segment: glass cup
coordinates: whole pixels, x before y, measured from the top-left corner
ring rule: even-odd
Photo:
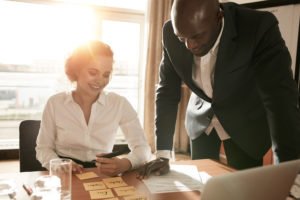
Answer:
[[[61,196],[61,200],[71,200],[71,196],[72,176],[72,161],[73,160],[69,159],[57,158],[59,159],[54,159],[50,160],[50,175],[59,177],[61,181],[61,192],[60,190]]]
[[[16,196],[16,182],[12,179],[0,179],[0,199],[5,198],[10,199],[14,199]]]
[[[32,200],[60,200],[60,192],[61,184],[60,180],[57,176],[45,175],[44,175],[37,178],[34,183],[34,192],[31,197]]]

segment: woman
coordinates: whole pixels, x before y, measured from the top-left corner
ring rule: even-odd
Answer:
[[[96,165],[102,174],[115,175],[140,166],[149,160],[151,155],[150,148],[146,140],[136,112],[127,100],[123,97],[115,93],[104,91],[111,78],[113,61],[113,52],[109,46],[99,41],[92,41],[77,48],[66,61],[65,67],[65,71],[70,81],[76,83],[76,88],[72,91],[59,93],[49,98],[44,110],[36,146],[37,158],[41,163],[43,167],[49,168],[49,163],[51,159],[61,157],[67,157],[73,159],[73,172],[82,172],[84,167],[94,167],[96,159]],[[119,127],[121,128],[124,134],[131,152],[123,158],[98,158],[95,156],[111,152],[114,144],[116,134]]]

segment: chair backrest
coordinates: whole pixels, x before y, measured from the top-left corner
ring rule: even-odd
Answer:
[[[20,168],[20,172],[33,171],[42,171],[46,170],[46,169],[42,167],[40,163],[36,158],[36,153],[35,149],[36,145],[36,139],[39,132],[40,124],[40,120],[25,120],[20,123],[19,130],[19,150]]]

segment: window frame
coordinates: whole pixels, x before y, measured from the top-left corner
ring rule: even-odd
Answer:
[[[138,10],[129,9],[125,8],[117,8],[97,5],[87,4],[83,4],[93,10],[94,10],[97,17],[97,23],[101,23],[101,20],[115,20],[119,21],[139,23],[141,32],[140,33],[140,37],[139,48],[141,52],[140,57],[138,61],[138,100],[137,111],[139,118],[142,122],[143,118],[144,104],[144,94],[143,90],[144,84],[144,73],[145,69],[144,64],[145,55],[144,51],[145,47],[145,12]],[[11,0],[14,2],[26,3],[33,4],[56,5],[75,4],[73,3],[60,1],[42,0]],[[0,160],[14,159],[18,159],[19,155],[19,148],[15,149],[0,149]],[[100,25],[96,34],[98,38],[101,38],[101,27]],[[124,144],[116,144],[116,148],[124,146]]]

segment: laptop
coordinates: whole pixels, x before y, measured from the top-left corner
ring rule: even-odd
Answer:
[[[298,160],[283,162],[279,164],[275,165],[271,165],[243,170],[231,173],[210,178],[205,185],[202,193],[201,194],[201,200],[285,200],[289,196],[290,190],[293,184],[298,173],[300,173],[300,159]]]

